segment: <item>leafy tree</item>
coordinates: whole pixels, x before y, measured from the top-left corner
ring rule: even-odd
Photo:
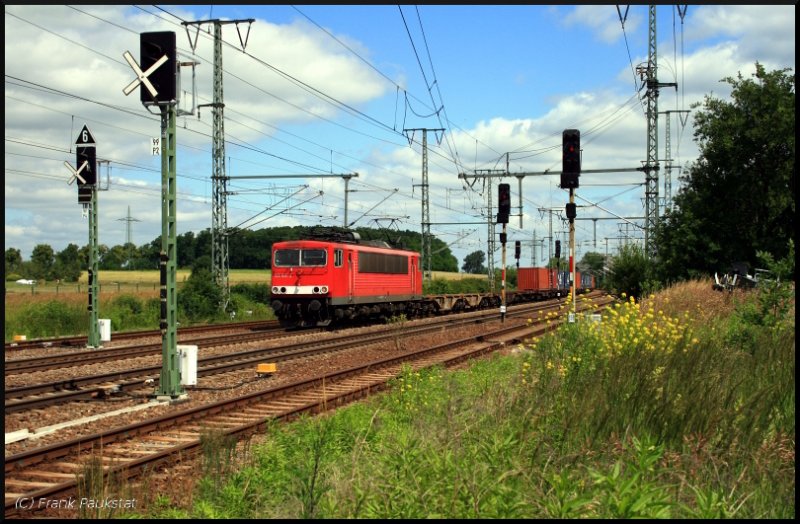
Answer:
[[[195,236],[193,232],[190,231],[176,237],[177,263],[177,267],[184,268],[191,266],[195,258]]]
[[[266,268],[270,257],[271,243],[265,237],[262,231],[236,230],[228,236],[229,242],[228,247],[230,267],[246,269],[262,269]]]
[[[161,248],[161,237],[160,235],[152,241],[137,248],[129,254],[130,260],[128,267],[133,270],[148,270],[159,269],[159,264]]]
[[[464,262],[462,266],[462,271],[471,274],[484,274],[488,271],[484,264],[486,256],[483,251],[476,251],[469,254],[464,258]]]
[[[69,282],[77,282],[81,275],[81,269],[80,252],[77,245],[70,243],[66,248],[55,255],[54,273],[54,277]]]
[[[451,253],[449,248],[445,242],[433,236],[431,243],[432,261],[432,270],[439,271],[454,272],[458,272],[458,259]]]
[[[132,270],[134,269],[133,264],[137,256],[138,248],[131,242],[126,242],[122,247],[124,254],[125,259],[122,265],[124,269]]]
[[[100,253],[99,268],[105,270],[119,270],[124,267],[128,259],[126,251],[124,247],[119,245],[116,245],[109,249],[107,246],[99,246],[107,248],[105,250],[97,249]]]
[[[653,265],[641,247],[635,244],[628,244],[622,246],[618,255],[612,258],[609,271],[606,280],[606,287],[617,293],[625,292],[630,296],[640,298],[646,293],[654,290],[655,284],[652,279],[653,271]]]
[[[22,258],[20,250],[15,248],[10,248],[5,251],[5,277],[12,273],[20,274],[22,271]]]
[[[81,266],[82,270],[87,270],[89,266],[89,248],[88,244],[83,246],[79,250],[79,259]]]
[[[54,252],[51,246],[46,244],[39,244],[34,247],[32,252],[30,270],[31,268],[31,276],[36,279],[46,280],[52,278],[53,267],[55,262]]]
[[[113,254],[106,264],[104,264],[106,257],[109,253],[110,249],[107,244],[100,244],[97,246],[97,250],[98,264],[100,269],[116,269],[119,267],[115,267],[114,260],[115,256],[114,258]],[[90,257],[89,256],[89,247],[87,244],[85,254],[86,252],[86,258],[87,268],[88,270]]]
[[[210,262],[212,243],[212,237],[210,228],[206,228],[205,230],[201,231],[196,235],[194,245],[194,258],[197,259],[204,256],[208,256]],[[160,245],[160,239],[159,241],[159,247]]]
[[[755,79],[743,79],[741,72],[736,79],[729,77],[723,80],[732,86],[731,102],[707,95],[699,111],[694,114],[695,139],[700,149],[700,156],[681,179],[684,184],[674,200],[675,211],[665,214],[654,234],[659,256],[659,276],[666,281],[728,269],[733,262],[743,261],[754,267],[758,263],[758,251],[770,252],[779,259],[788,253],[789,240],[794,238],[795,194],[794,183],[795,163],[795,81],[788,68],[769,72],[756,62]]]

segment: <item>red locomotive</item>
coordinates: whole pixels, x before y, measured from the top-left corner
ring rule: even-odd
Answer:
[[[334,320],[343,319],[386,317],[398,314],[415,315],[422,307],[422,277],[419,265],[420,253],[392,248],[382,241],[362,241],[356,232],[344,232],[307,240],[276,242],[272,248],[272,268],[271,305],[277,317],[283,325],[296,327],[327,326]]]

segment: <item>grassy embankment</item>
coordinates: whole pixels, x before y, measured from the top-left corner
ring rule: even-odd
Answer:
[[[26,335],[29,339],[60,336],[83,335],[88,333],[88,314],[87,310],[88,280],[85,272],[78,283],[68,284],[46,283],[32,287],[6,282],[4,335],[6,342],[13,340],[13,335]],[[159,295],[159,273],[155,271],[100,271],[99,318],[110,318],[112,332],[157,328],[160,314]],[[272,313],[265,303],[241,294],[232,293],[237,307],[236,320],[252,320],[273,318]],[[239,284],[245,284],[262,287],[265,293],[269,282],[271,272],[254,270],[232,270],[229,275],[229,281],[232,288]],[[176,280],[179,293],[190,274],[190,270],[178,270]],[[188,319],[179,316],[177,320],[189,325]],[[219,318],[207,321],[218,321],[223,319]]]
[[[601,324],[587,321],[563,325],[554,335],[522,345],[515,354],[482,360],[459,372],[406,370],[390,391],[329,415],[268,428],[265,444],[239,446],[214,433],[207,436],[199,482],[161,493],[126,493],[140,498],[139,510],[145,517],[232,518],[636,518],[795,518],[795,351],[793,308],[776,319],[759,310],[756,295],[716,293],[706,281],[679,285],[637,304],[628,298],[604,314]]]

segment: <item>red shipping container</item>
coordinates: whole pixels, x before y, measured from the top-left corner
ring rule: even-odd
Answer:
[[[555,278],[551,283],[551,277],[547,268],[534,267],[522,268],[518,268],[517,279],[517,289],[520,291],[534,291],[551,289],[555,287]]]

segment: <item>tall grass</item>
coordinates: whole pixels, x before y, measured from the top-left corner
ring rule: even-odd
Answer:
[[[714,312],[698,311],[693,303],[676,306],[677,296],[704,298],[700,288],[650,298],[643,304],[627,298],[597,323],[585,321],[565,325],[552,335],[525,345],[517,355],[482,360],[459,372],[404,370],[389,393],[324,417],[269,429],[267,443],[257,448],[248,466],[228,472],[218,491],[204,491],[191,505],[168,511],[185,517],[301,518],[794,518],[795,501],[795,429],[794,317],[768,328],[743,322],[740,312],[747,301]],[[718,300],[708,284],[709,300]],[[163,515],[161,507],[148,516]]]
[[[85,295],[61,295],[57,298],[51,295],[38,295],[33,297],[6,296],[4,334],[6,342],[13,340],[14,335],[25,335],[29,338],[84,335],[88,333],[89,317]],[[100,318],[110,318],[112,332],[151,329],[157,329],[159,324],[160,308],[159,298],[149,293],[122,293],[101,296],[98,307]],[[239,285],[232,288],[231,303],[236,320],[257,320],[274,318],[272,311],[251,289],[260,285],[252,285],[237,292]],[[230,315],[222,311],[209,318],[197,319],[179,307],[178,320],[183,326],[198,322],[219,322],[232,319]]]

